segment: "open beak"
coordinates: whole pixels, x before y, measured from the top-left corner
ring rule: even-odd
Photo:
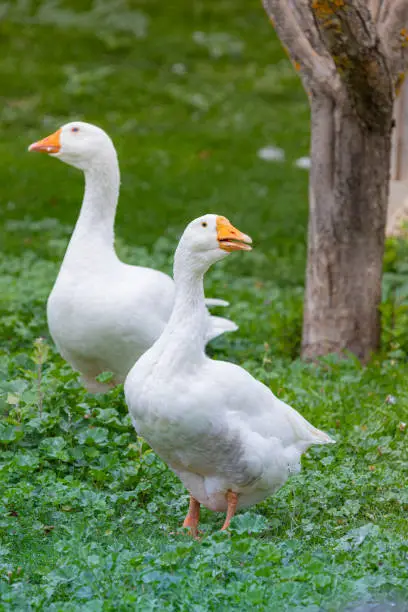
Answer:
[[[247,235],[237,229],[224,217],[218,216],[216,221],[217,237],[220,248],[228,252],[242,250],[247,251],[251,250],[252,239]]]
[[[28,149],[30,151],[42,152],[50,154],[54,154],[59,152],[61,148],[60,138],[61,132],[61,128],[54,133],[47,137],[30,145]]]

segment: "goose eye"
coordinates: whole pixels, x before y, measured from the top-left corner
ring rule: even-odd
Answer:
[[[77,127],[72,127],[71,130],[73,132],[78,132],[79,130],[79,128]]]
[[[207,227],[208,223],[207,225],[207,222],[203,222],[201,223],[202,227],[205,227],[203,228]]]

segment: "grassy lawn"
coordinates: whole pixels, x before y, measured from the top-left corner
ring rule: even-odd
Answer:
[[[294,166],[295,159],[308,154],[309,117],[307,100],[257,0],[179,0],[27,1],[0,3],[0,77],[2,81],[0,160],[0,305],[2,314],[0,360],[0,610],[106,611],[115,610],[189,610],[341,611],[365,603],[385,603],[384,610],[408,610],[407,367],[408,337],[406,247],[395,242],[387,245],[384,314],[384,351],[364,370],[353,357],[342,362],[330,356],[316,366],[299,361],[307,219],[307,172]],[[239,323],[240,331],[213,342],[212,355],[240,363],[320,428],[337,438],[337,446],[312,449],[304,458],[304,469],[273,497],[235,518],[229,534],[218,532],[224,517],[203,511],[203,540],[194,542],[179,531],[189,500],[178,481],[132,430],[121,388],[101,396],[90,396],[55,351],[47,331],[44,306],[81,204],[83,181],[79,172],[48,157],[26,153],[28,145],[71,119],[87,120],[107,129],[118,149],[122,174],[121,198],[117,218],[117,247],[123,259],[170,271],[177,237],[190,219],[210,211],[224,215],[255,240],[252,254],[235,254],[213,268],[207,278],[207,295],[231,300],[227,315]],[[277,162],[261,160],[257,152],[268,145],[283,148],[286,160]]]

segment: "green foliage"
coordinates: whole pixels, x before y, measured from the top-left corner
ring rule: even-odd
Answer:
[[[302,311],[305,250],[307,174],[291,166],[308,148],[308,112],[305,98],[257,1],[188,2],[67,0],[0,2],[0,73],[7,85],[0,116],[4,135],[0,143],[1,212],[0,309],[2,315],[0,365],[0,610],[90,611],[131,610],[200,610],[337,611],[360,602],[404,601],[408,590],[407,469],[407,373],[406,246],[392,240],[387,246],[384,285],[384,353],[364,369],[351,357],[344,362],[330,356],[314,366],[298,360]],[[121,388],[95,396],[86,393],[71,368],[56,353],[46,327],[45,304],[78,211],[82,190],[80,174],[50,159],[25,155],[25,146],[72,118],[83,118],[105,126],[118,146],[122,171],[122,193],[117,222],[117,249],[124,260],[169,271],[177,236],[188,220],[205,212],[222,212],[256,241],[252,254],[235,254],[213,268],[207,279],[207,296],[231,300],[230,308],[217,310],[241,324],[239,332],[217,339],[210,348],[211,355],[240,363],[314,423],[337,438],[336,446],[314,448],[303,458],[304,470],[270,499],[235,518],[229,533],[218,533],[223,517],[204,510],[202,516],[203,539],[197,543],[179,532],[189,499],[178,481],[132,428]],[[287,162],[269,163],[257,158],[257,149],[270,144],[285,148]]]
[[[198,543],[189,539],[180,528],[188,503],[187,494],[173,474],[133,431],[120,387],[95,397],[85,392],[74,373],[55,352],[51,342],[34,336],[39,331],[46,335],[44,300],[58,268],[52,261],[59,251],[64,228],[54,225],[52,239],[40,241],[50,261],[31,254],[30,278],[12,267],[13,274],[4,273],[9,256],[4,258],[1,280],[12,277],[13,283],[2,304],[6,312],[5,350],[0,361],[0,465],[1,503],[0,596],[5,609],[78,610],[149,609],[246,609],[251,605],[263,610],[339,610],[350,602],[403,597],[408,587],[408,551],[406,467],[408,461],[406,424],[408,391],[405,367],[396,360],[375,361],[364,370],[355,359],[326,358],[317,366],[290,360],[299,336],[301,297],[253,277],[228,276],[229,258],[209,276],[208,293],[218,296],[226,277],[235,297],[229,313],[243,325],[239,333],[218,339],[210,349],[216,359],[226,356],[242,364],[318,426],[330,432],[338,440],[335,447],[317,447],[304,457],[304,470],[269,500],[235,518],[229,534],[220,533],[221,517],[203,510],[203,539]],[[161,239],[152,251],[125,249],[130,259],[169,269],[173,241]],[[276,338],[265,344],[264,339],[271,336],[271,321]],[[22,231],[31,231],[29,222],[19,226]],[[281,315],[274,321],[270,309]],[[109,372],[100,377],[108,381]]]

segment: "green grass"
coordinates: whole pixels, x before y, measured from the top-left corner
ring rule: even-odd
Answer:
[[[398,602],[392,610],[405,610],[408,588],[407,468],[408,332],[406,245],[394,241],[387,246],[383,312],[383,350],[365,370],[352,358],[343,362],[329,356],[316,366],[299,361],[307,214],[307,173],[292,166],[295,159],[308,153],[308,105],[296,76],[291,70],[258,1],[213,0],[69,2],[18,2],[10,3],[0,26],[0,76],[3,82],[0,153],[0,240],[4,250],[0,260],[1,329],[0,376],[0,610],[100,611],[121,610],[197,610],[339,611],[362,602]],[[206,294],[231,300],[228,315],[240,324],[240,331],[215,341],[210,352],[243,365],[319,427],[333,434],[337,446],[313,449],[303,458],[304,469],[273,497],[235,518],[230,534],[218,533],[223,517],[203,511],[203,539],[198,543],[179,533],[189,498],[177,480],[132,429],[120,388],[100,397],[86,394],[71,369],[57,355],[47,334],[44,306],[79,209],[83,186],[80,173],[54,160],[26,153],[27,145],[75,117],[97,123],[111,133],[120,154],[122,189],[117,221],[118,249],[124,259],[169,271],[177,237],[190,219],[210,211],[222,214],[255,239],[256,249],[250,254],[235,254],[210,270]],[[287,161],[273,164],[258,159],[257,150],[269,144],[284,148]]]

